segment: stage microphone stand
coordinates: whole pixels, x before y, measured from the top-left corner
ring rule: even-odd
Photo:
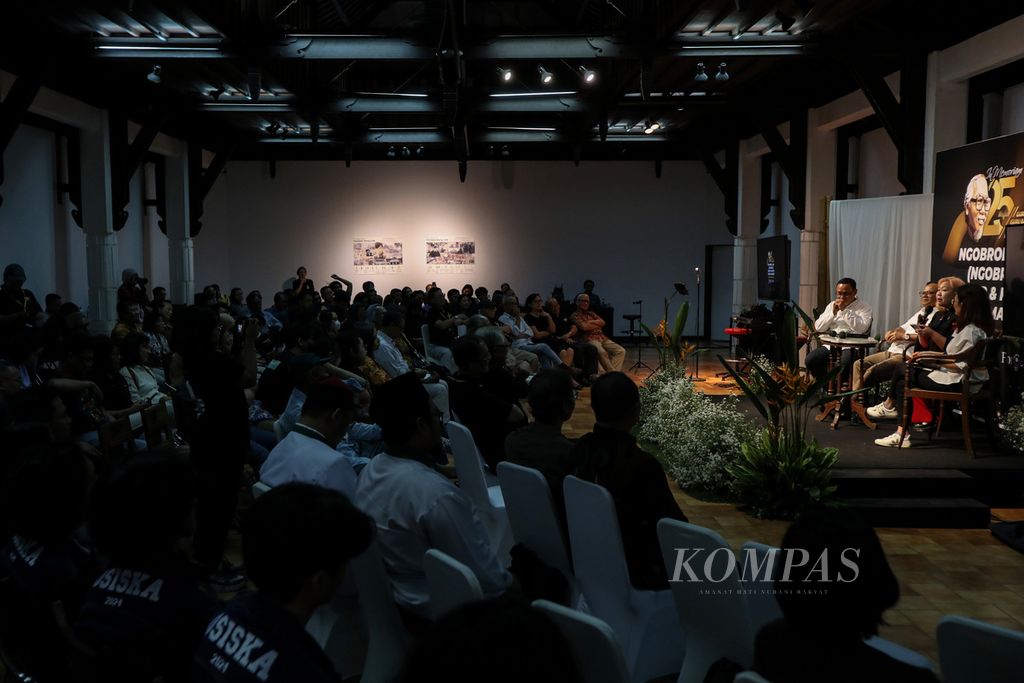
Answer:
[[[637,352],[637,360],[626,372],[628,373],[641,368],[645,368],[653,375],[656,370],[642,361],[642,350],[643,346],[642,337],[643,333],[642,328],[636,331],[633,323],[638,321],[642,324],[642,313],[643,299],[632,302],[639,305],[639,313],[635,319],[630,321],[630,328],[629,333],[632,341],[635,343]],[[626,315],[625,318],[629,319],[632,315]]]
[[[694,382],[704,382],[706,379],[699,376],[699,354],[701,337],[700,333],[701,329],[700,306],[701,302],[701,275],[700,268],[696,266],[695,270],[697,291],[696,299],[697,303],[696,309],[697,313],[696,325],[697,329],[697,338],[694,353],[694,371],[690,379]]]

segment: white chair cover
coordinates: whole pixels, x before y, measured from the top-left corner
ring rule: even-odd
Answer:
[[[395,603],[393,589],[385,569],[380,550],[375,540],[365,552],[351,562],[350,569],[354,578],[369,637],[369,645],[360,681],[364,683],[389,683],[397,676],[410,643],[410,637],[402,622]]]
[[[954,615],[948,615],[939,622],[937,635],[941,672],[945,683],[1004,683],[1010,681],[1020,681],[1024,675],[1024,633],[989,624],[976,620]]]
[[[424,569],[430,596],[430,610],[433,618],[438,619],[463,604],[483,600],[483,593],[478,579],[470,568],[438,549],[430,549],[424,555]]]
[[[567,607],[545,600],[537,600],[532,603],[534,608],[542,612],[552,619],[569,642],[583,680],[589,683],[628,683],[630,679],[619,640],[610,626],[602,620]]]
[[[483,462],[469,429],[459,423],[449,422],[447,428],[460,486],[466,493],[477,508],[488,533],[497,557],[507,565],[513,539],[500,486],[487,484]]]

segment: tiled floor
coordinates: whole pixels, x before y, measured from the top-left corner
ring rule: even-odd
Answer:
[[[1024,632],[1024,557],[998,541],[986,530],[906,529],[878,529],[879,536],[901,587],[901,601],[885,615],[887,625],[882,627],[881,636],[915,650],[937,662],[935,628],[940,618],[947,614],[959,614]],[[672,488],[683,509],[693,523],[715,529],[735,548],[748,539],[775,545],[780,543],[786,527],[786,522],[759,520],[739,511],[731,504],[702,502],[680,490],[673,481]],[[566,432],[570,436],[578,436],[590,431],[594,421],[588,390],[583,390]],[[1005,521],[1024,520],[1024,510],[992,510],[995,516]],[[701,375],[708,376],[719,364],[713,355],[701,362]],[[709,392],[729,391],[716,386],[717,381],[703,383]]]

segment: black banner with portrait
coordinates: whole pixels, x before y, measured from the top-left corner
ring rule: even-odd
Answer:
[[[1024,178],[1020,178],[1024,167],[1024,134],[1016,134],[973,144],[940,153],[936,156],[931,279],[955,275],[967,282],[979,283],[988,291],[997,324],[1003,321],[1006,290],[1007,227],[1024,224]]]

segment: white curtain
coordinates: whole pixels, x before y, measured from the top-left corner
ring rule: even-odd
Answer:
[[[877,336],[902,323],[920,308],[918,293],[930,278],[931,258],[933,194],[866,199],[831,201],[829,209],[829,270],[833,283],[842,277],[853,277],[858,285],[858,298],[870,305],[874,313],[872,333]]]

